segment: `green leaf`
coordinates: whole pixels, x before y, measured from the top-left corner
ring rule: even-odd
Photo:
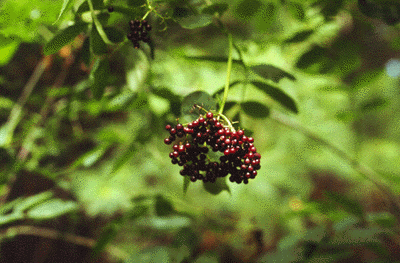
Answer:
[[[391,214],[387,212],[381,212],[377,213],[369,213],[367,216],[369,221],[373,221],[374,222],[380,226],[386,228],[390,228],[395,227],[396,222],[396,218]]]
[[[329,57],[329,50],[325,48],[318,46],[315,45],[308,51],[302,55],[296,63],[296,66],[300,69],[305,70],[311,73],[325,73],[329,71],[334,66],[333,59]]]
[[[199,117],[200,113],[202,114],[205,112],[200,110],[196,107],[193,105],[197,105],[201,106],[208,111],[210,110],[214,110],[218,107],[215,101],[208,93],[201,91],[197,91],[188,95],[183,99],[181,108],[182,116],[180,120],[182,123],[187,122],[193,121]]]
[[[168,216],[174,214],[174,208],[171,202],[161,195],[159,193],[155,198],[155,211],[157,216]]]
[[[291,80],[296,80],[294,76],[291,74],[284,71],[283,70],[271,65],[263,64],[259,64],[261,65],[252,66],[251,69],[252,70],[258,75],[266,79],[270,79],[276,83],[278,83],[282,78],[286,77],[290,79]]]
[[[167,217],[150,217],[140,219],[136,221],[137,225],[141,227],[150,228],[152,228],[158,230],[176,230],[181,228],[190,226],[191,222],[190,218],[182,216],[169,216]]]
[[[190,182],[190,178],[187,176],[184,177],[183,186],[183,192],[186,196],[186,192],[187,193]]]
[[[128,0],[127,3],[130,6],[138,7],[142,6],[146,4],[146,0]]]
[[[313,34],[314,30],[304,30],[297,33],[293,36],[285,40],[284,43],[296,43],[305,41],[309,36]]]
[[[122,42],[125,38],[125,34],[121,31],[118,29],[114,27],[105,27],[103,28],[107,36],[107,37],[111,42],[116,43]]]
[[[364,218],[364,214],[362,206],[356,201],[349,198],[344,195],[333,192],[327,191],[325,191],[325,195],[331,200],[332,200],[337,203],[347,212],[357,217],[362,219]]]
[[[18,211],[23,212],[28,209],[37,205],[53,197],[53,193],[49,191],[46,191],[26,198],[22,201],[16,205],[15,204],[14,211]]]
[[[6,65],[13,57],[15,53],[20,45],[20,42],[18,41],[13,41],[9,38],[5,38],[0,35],[0,42],[2,42],[0,45],[0,66]],[[1,106],[1,101],[0,104]]]
[[[95,99],[99,100],[102,98],[104,91],[105,88],[108,83],[108,79],[110,71],[109,62],[110,61],[106,58],[101,60],[99,59],[96,60],[93,67],[91,72],[90,77],[93,81],[93,85],[91,87],[92,92]]]
[[[200,60],[205,61],[216,62],[220,62],[227,63],[228,59],[227,57],[219,56],[186,56],[187,59]],[[240,60],[233,59],[232,62],[235,63],[242,65],[243,65],[243,62]]]
[[[97,27],[93,26],[91,32],[90,39],[90,43],[91,49],[94,54],[101,55],[107,53],[107,45],[103,40],[100,35],[97,29]]]
[[[47,55],[55,53],[61,49],[64,46],[68,44],[73,41],[75,37],[79,35],[80,33],[86,29],[86,24],[75,24],[75,25],[68,27],[65,29],[61,31],[52,39],[45,45],[44,50],[44,54]]]
[[[63,4],[61,8],[60,12],[57,19],[54,23],[54,24],[58,22],[59,20],[65,13],[71,5],[73,1],[74,0],[63,0]]]
[[[10,214],[4,215],[0,215],[0,226],[16,222],[17,221],[24,219],[24,214],[22,213],[12,213]]]
[[[102,252],[111,241],[115,238],[118,233],[118,230],[121,228],[115,223],[110,223],[101,234],[91,252],[91,260],[96,261],[94,260],[98,258],[100,252]]]
[[[242,0],[237,6],[235,10],[236,15],[240,18],[243,19],[247,20],[253,17],[257,12],[263,8],[263,4],[261,1],[257,0]]]
[[[247,102],[241,103],[242,110],[248,115],[254,118],[264,118],[268,117],[269,113],[269,108],[262,104],[258,102],[254,101],[245,101]]]
[[[285,107],[295,113],[298,113],[298,110],[295,101],[285,93],[279,89],[277,88],[262,82],[254,81],[250,83],[252,84],[259,89],[265,93],[273,99],[278,102]]]
[[[366,111],[371,111],[376,110],[383,107],[388,105],[389,102],[385,99],[380,97],[378,97],[366,101],[362,103],[362,104],[360,107],[361,110],[365,112]]]
[[[27,212],[27,217],[31,219],[42,220],[48,219],[52,219],[77,210],[78,206],[76,202],[70,201],[63,201],[60,199],[53,199],[39,205],[31,209]]]
[[[216,3],[214,4],[213,4],[204,8],[201,12],[204,14],[214,15],[212,14],[216,13],[219,13],[221,15],[228,10],[229,6],[227,3]]]
[[[289,11],[292,15],[292,16],[301,21],[303,21],[305,17],[305,12],[303,6],[301,4],[293,2],[290,2],[288,6],[289,10]]]
[[[4,204],[0,207],[0,215],[6,214],[7,213],[13,209],[17,204],[21,203],[23,199],[20,197]]]
[[[134,140],[127,148],[122,155],[117,158],[113,166],[112,173],[114,173],[119,170],[122,166],[128,162],[136,152],[136,143]]]
[[[207,14],[195,14],[197,15],[192,15],[185,17],[184,17],[177,19],[177,22],[184,28],[189,29],[193,29],[197,28],[204,27],[212,23],[212,17],[214,16]]]
[[[217,95],[224,92],[224,90],[225,86],[222,86],[222,87],[218,89],[218,90],[214,92],[213,96],[215,99],[216,95]],[[229,87],[231,88],[236,85],[244,82],[241,81],[234,81],[230,83]]]
[[[101,145],[93,149],[86,153],[82,156],[75,162],[73,166],[75,167],[81,165],[82,165],[87,168],[92,166],[97,162],[99,161],[105,152],[108,148],[108,145]]]
[[[206,191],[214,195],[218,195],[220,193],[225,190],[229,192],[230,194],[230,190],[229,187],[226,182],[226,178],[218,178],[215,183],[208,182],[204,183],[203,181],[203,186]]]
[[[159,247],[155,247],[148,249],[141,251],[143,252],[137,253],[138,252],[133,253],[129,259],[124,262],[127,263],[153,263],[157,262],[168,263],[172,262],[170,259],[168,249],[167,247],[157,246]]]
[[[156,95],[168,100],[170,103],[170,109],[175,116],[180,116],[181,114],[181,97],[175,94],[169,89],[165,87],[161,87],[163,88],[152,88],[152,92]]]

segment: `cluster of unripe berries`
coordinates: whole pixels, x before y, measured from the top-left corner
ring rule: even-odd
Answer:
[[[261,155],[257,153],[253,138],[245,135],[243,130],[234,131],[226,127],[215,118],[212,112],[208,112],[205,117],[201,116],[196,120],[185,126],[178,124],[174,127],[168,124],[165,128],[171,135],[163,141],[168,145],[173,144],[172,151],[169,155],[173,164],[177,164],[184,168],[179,172],[183,176],[189,176],[191,181],[203,180],[205,182],[215,182],[218,177],[225,177],[230,174],[229,180],[232,182],[247,184],[249,179],[254,179],[260,167],[260,161]],[[206,154],[210,151],[221,153],[218,155]]]
[[[148,24],[149,23],[145,20],[139,21],[141,20],[133,20],[129,21],[130,32],[127,34],[127,38],[131,41],[135,49],[141,48],[140,47],[140,43],[138,42],[142,41],[146,43],[150,42],[150,37],[149,39],[148,32],[152,30],[152,26]]]

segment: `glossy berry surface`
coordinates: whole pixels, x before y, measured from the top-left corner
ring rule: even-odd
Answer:
[[[131,20],[129,21],[129,25],[130,33],[127,34],[127,38],[132,41],[132,43],[135,49],[141,48],[140,47],[140,41],[145,42],[143,43],[148,43],[150,42],[150,38],[148,33],[151,29],[151,25],[148,24],[148,21],[144,20],[141,21],[137,19],[135,20]]]
[[[214,117],[213,112],[209,112],[204,116],[199,116],[199,118],[185,125],[179,123],[175,126],[167,125],[165,128],[171,135],[163,141],[168,145],[173,144],[171,151],[169,155],[172,163],[181,166],[180,175],[189,177],[192,182],[202,180],[205,182],[214,182],[220,177],[225,177],[229,175],[229,180],[238,184],[242,183],[246,184],[257,176],[257,171],[261,168],[260,164],[261,154],[257,153],[253,137],[246,137],[245,132],[241,130],[236,131],[232,128],[226,127]]]

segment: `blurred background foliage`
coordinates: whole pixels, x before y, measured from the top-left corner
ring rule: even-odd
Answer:
[[[51,1],[45,0],[17,1],[7,0],[0,3],[0,185],[1,199],[0,216],[1,262],[400,262],[398,193],[400,189],[400,99],[399,86],[400,64],[400,5],[399,1],[311,0],[234,0],[227,2],[190,0],[140,1],[133,0]],[[234,42],[231,84],[224,113],[253,136],[258,150],[263,155],[258,176],[247,185],[229,184],[229,188],[205,189],[200,182],[190,183],[185,195],[179,168],[172,165],[168,156],[170,148],[162,142],[167,135],[164,127],[182,116],[182,103],[189,94],[202,90],[220,102],[226,77],[228,54],[227,32],[232,33]],[[134,49],[125,36],[129,20],[143,17],[148,10],[148,22],[153,26],[150,43]],[[115,10],[110,14],[106,8],[112,5]]]

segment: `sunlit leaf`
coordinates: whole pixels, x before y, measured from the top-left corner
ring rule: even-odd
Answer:
[[[298,113],[298,110],[295,101],[289,96],[281,90],[277,88],[262,82],[254,81],[253,80],[252,84],[259,89],[265,93],[273,99],[278,102],[283,106],[295,113]]]
[[[176,230],[181,228],[190,226],[191,222],[190,218],[182,216],[169,216],[167,217],[160,217],[142,218],[137,220],[136,222],[139,226],[148,228],[148,227],[159,230]]]
[[[167,247],[166,247],[159,246],[144,250],[139,253],[136,252],[132,254],[130,258],[129,259],[124,262],[126,263],[152,263],[159,262],[168,263],[172,262],[170,259],[169,252],[167,251],[169,251]]]
[[[284,41],[286,43],[296,43],[305,41],[307,39],[313,34],[314,30],[304,30],[297,33],[293,36],[289,38]]]
[[[63,0],[63,2],[59,15],[57,19],[54,23],[57,23],[59,20],[65,13],[69,8],[73,2],[73,0]]]
[[[262,104],[258,102],[254,101],[247,101],[242,103],[241,104],[242,110],[248,115],[254,118],[265,118],[269,116],[269,108]]]
[[[85,24],[75,24],[61,31],[52,39],[45,45],[44,50],[44,54],[48,55],[51,54],[55,53],[59,50],[64,46],[68,44],[74,40],[76,36],[77,36],[86,29],[87,25]]]
[[[294,76],[291,74],[281,69],[271,65],[263,64],[259,64],[261,65],[252,66],[251,69],[257,74],[262,77],[266,79],[270,79],[276,83],[280,81],[281,79],[285,77],[291,80],[296,80]]]
[[[0,218],[0,226],[16,222],[17,221],[24,219],[24,214],[20,212],[18,213],[13,213],[5,215],[1,215]]]
[[[60,199],[54,199],[45,202],[31,209],[27,212],[27,217],[32,219],[41,220],[50,219],[55,218],[74,211],[77,210],[78,206],[76,202],[70,201],[63,201]]]
[[[53,193],[50,191],[46,191],[26,198],[22,201],[15,205],[14,210],[16,211],[20,211],[22,212],[28,209],[48,200],[53,197]]]

